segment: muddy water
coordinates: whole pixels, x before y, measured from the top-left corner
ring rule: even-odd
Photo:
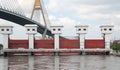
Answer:
[[[0,70],[120,70],[120,57],[112,56],[95,55],[87,55],[83,56],[76,55],[72,56],[33,56],[35,57],[29,56],[14,56],[4,57],[0,57]]]

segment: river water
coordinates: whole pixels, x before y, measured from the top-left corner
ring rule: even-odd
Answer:
[[[82,55],[84,56],[78,55],[67,56],[69,55],[65,56],[33,56],[35,57],[31,56],[14,56],[4,57],[0,56],[0,70],[120,70],[120,57],[109,55],[111,56],[99,55]]]

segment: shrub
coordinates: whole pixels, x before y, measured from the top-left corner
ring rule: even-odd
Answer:
[[[3,47],[2,43],[1,45],[0,43],[0,49],[4,48]]]
[[[116,43],[116,42],[112,44],[111,47],[113,50],[120,51],[120,43]]]

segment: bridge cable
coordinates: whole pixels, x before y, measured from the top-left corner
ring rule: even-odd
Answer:
[[[48,18],[48,16],[46,10],[44,6],[44,2],[41,0],[40,1],[41,5],[40,3],[41,7],[41,10],[43,17],[46,29],[45,27],[45,29],[43,35],[43,40],[46,36],[47,30],[47,28],[50,29],[50,22]]]

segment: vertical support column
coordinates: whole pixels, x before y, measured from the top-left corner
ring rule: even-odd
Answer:
[[[32,24],[29,24],[25,25],[25,26],[27,30],[28,37],[29,39],[28,38],[29,42],[29,50],[35,49],[34,48],[34,36],[37,32],[37,25]],[[31,50],[31,55],[35,55],[34,54]]]
[[[9,44],[8,40],[9,36],[8,34],[3,34],[3,49],[8,49],[8,42]]]
[[[28,36],[29,42],[29,49],[34,49],[34,35],[33,34],[29,34]]]
[[[64,26],[51,26],[51,30],[54,35],[54,48],[56,51],[59,50],[59,37],[61,33],[61,28]],[[57,55],[59,54],[55,52],[55,55]]]
[[[103,36],[105,39],[105,49],[106,51],[105,50],[106,55],[109,55],[110,51],[110,34],[112,34],[113,28],[115,26],[111,25],[102,25],[104,26],[100,26],[102,35],[105,35]]]
[[[76,28],[76,32],[78,35],[80,42],[79,40],[80,44],[79,42],[80,46],[80,50],[81,50],[80,54],[82,55],[84,51],[85,47],[85,34],[86,34],[88,30],[88,26],[86,25],[79,25],[75,26]]]
[[[79,37],[80,42],[79,40],[80,43],[80,49],[83,50],[84,50],[85,46],[85,34],[80,34]]]
[[[109,34],[105,34],[105,49],[110,49],[110,35]]]
[[[3,34],[3,48],[4,56],[7,56],[7,51],[6,53],[5,49],[9,49],[9,45],[7,44],[9,44],[8,39],[10,34],[12,34],[12,30],[13,26],[9,25],[7,25],[1,24],[0,27],[0,33]]]
[[[59,34],[55,34],[54,37],[54,49],[59,50]]]

